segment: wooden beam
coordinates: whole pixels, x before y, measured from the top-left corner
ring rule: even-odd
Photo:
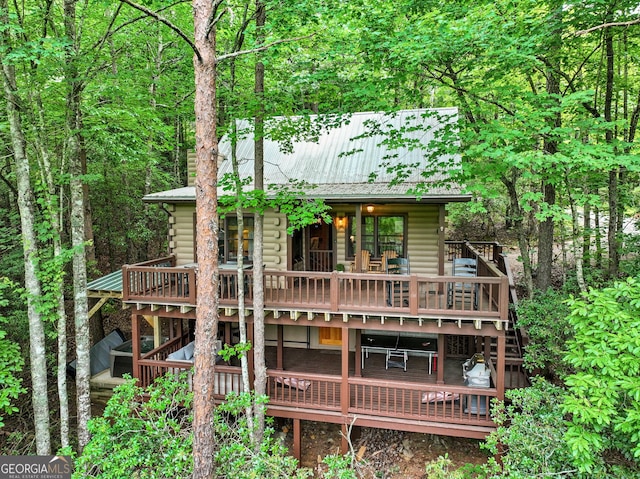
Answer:
[[[96,312],[100,310],[103,305],[108,301],[109,297],[102,297],[91,309],[88,314],[88,317],[91,318]]]

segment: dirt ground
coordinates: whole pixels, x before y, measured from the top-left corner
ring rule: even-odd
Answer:
[[[480,441],[474,440],[368,428],[362,428],[360,438],[354,439],[352,447],[355,454],[362,456],[363,469],[371,474],[366,476],[386,479],[425,478],[425,464],[447,454],[457,468],[467,463],[482,464],[487,461],[487,454],[480,449]],[[323,466],[318,464],[327,455],[340,453],[341,430],[339,425],[313,422],[304,422],[302,428],[302,454],[301,465],[317,471]],[[285,422],[277,425],[278,429],[277,433],[287,446],[292,447],[292,425]]]

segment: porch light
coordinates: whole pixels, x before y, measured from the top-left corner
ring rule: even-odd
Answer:
[[[345,213],[341,212],[336,213],[336,227],[339,231],[345,228],[346,219],[345,217]]]
[[[366,211],[369,213],[373,213],[374,209],[374,205],[373,204],[370,204],[366,205]]]

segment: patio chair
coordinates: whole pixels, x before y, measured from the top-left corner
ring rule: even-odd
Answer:
[[[367,250],[362,250],[361,253],[361,272],[365,273],[369,271],[370,267],[370,259],[371,253]]]
[[[408,306],[409,300],[409,282],[407,277],[400,280],[387,281],[387,306],[395,306],[396,302],[398,302],[400,306]],[[397,257],[388,259],[387,262],[386,274],[394,274],[406,276],[410,275],[410,268],[408,258]]]
[[[381,260],[381,265],[382,271],[386,272],[387,270],[387,262],[388,260],[393,258],[397,258],[398,256],[397,252],[394,250],[387,250],[382,253]]]
[[[464,302],[468,297],[474,309],[477,309],[478,283],[470,279],[477,277],[477,260],[473,258],[454,258],[452,266],[452,276],[467,278],[458,282],[447,283],[447,307],[452,308],[457,298]]]
[[[398,346],[400,337],[399,332],[396,339],[395,348],[388,348],[386,352],[385,365],[385,369],[389,369],[391,367],[402,368],[405,373],[408,358],[408,354],[406,350],[398,350]]]

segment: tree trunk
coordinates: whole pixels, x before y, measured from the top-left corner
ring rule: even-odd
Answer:
[[[218,148],[216,132],[216,25],[209,22],[215,17],[214,6],[210,0],[193,0],[194,22],[194,39],[197,52],[194,58],[195,82],[196,152],[196,243],[198,263],[197,282],[198,290],[197,299],[195,345],[195,369],[193,385],[194,398],[193,407],[193,450],[194,464],[193,479],[210,479],[214,474],[214,449],[215,445],[212,426],[214,410],[215,353],[214,346],[217,335],[219,294],[218,287],[218,224],[217,171]]]
[[[39,92],[35,92],[32,99],[34,110],[34,135],[33,140],[35,147],[39,152],[39,168],[42,184],[46,186],[43,194],[46,194],[45,208],[51,227],[54,258],[60,258],[63,251],[62,240],[63,234],[61,213],[63,209],[64,187],[59,187],[59,198],[56,194],[57,187],[54,180],[53,169],[46,139],[46,124],[44,118],[44,109]],[[57,341],[58,345],[57,360],[57,381],[60,421],[60,442],[62,447],[69,446],[69,405],[67,389],[67,375],[66,371],[67,357],[67,319],[65,307],[64,280],[62,269],[65,265],[60,265],[61,271],[52,279],[56,284],[49,287],[55,295],[57,324]]]
[[[15,164],[15,170],[18,193],[18,206],[20,211],[25,272],[25,287],[28,293],[27,298],[29,329],[30,359],[32,398],[37,455],[49,455],[51,450],[46,355],[44,329],[37,303],[41,296],[41,286],[37,275],[38,245],[34,222],[34,206],[35,200],[30,181],[30,167],[25,148],[25,140],[21,117],[21,100],[17,93],[16,75],[14,67],[4,62],[4,51],[10,51],[11,43],[9,29],[4,29],[0,37],[0,61],[2,65],[3,85],[5,93],[7,115]],[[3,25],[9,25],[6,0],[0,0],[0,20]]]
[[[561,127],[562,121],[560,106],[560,98],[561,94],[559,81],[560,63],[558,55],[562,42],[562,23],[560,17],[562,13],[562,5],[553,5],[554,11],[552,17],[557,27],[553,29],[553,41],[548,56],[548,66],[546,70],[546,91],[549,101],[553,102],[553,107],[557,109],[555,114],[547,120],[550,132],[544,139],[543,149],[545,156],[552,165],[548,170],[554,171],[556,161],[554,156],[558,151],[557,129]],[[538,269],[536,279],[537,288],[544,291],[552,285],[552,273],[554,249],[554,230],[555,222],[553,216],[547,216],[540,224],[539,228],[538,247],[539,252],[538,261]],[[547,177],[543,185],[544,201],[550,210],[554,208],[556,201],[556,187],[552,178]]]
[[[267,377],[266,372],[265,349],[264,300],[263,257],[263,225],[264,221],[262,212],[257,212],[254,216],[254,357],[254,388],[256,397],[266,394],[266,385]],[[257,61],[255,67],[255,91],[258,104],[258,110],[255,117],[254,181],[256,191],[264,190],[264,65],[261,61]],[[265,410],[264,405],[256,401],[254,405],[254,416],[255,420],[253,442],[255,448],[259,448],[263,440],[265,421]],[[256,0],[256,21],[257,37],[256,42],[259,46],[264,40],[263,28],[266,20],[266,10],[261,0]]]
[[[618,184],[618,169],[613,169],[609,174],[608,187],[609,185],[608,210],[609,215],[608,228],[608,244],[609,256],[608,273],[611,278],[617,278],[619,269],[618,226],[619,197]],[[606,58],[606,80],[604,106],[604,118],[607,123],[612,122],[613,93],[614,81],[614,53],[613,38],[611,28],[606,28],[604,31],[604,38]],[[605,133],[605,138],[607,143],[612,143],[614,137],[613,126],[609,125]]]
[[[531,256],[528,237],[523,225],[523,214],[519,202],[515,179],[511,178],[503,177],[502,181],[508,192],[510,204],[511,218],[510,218],[517,235],[520,252],[523,264],[523,272],[526,291],[529,298],[533,297],[533,289],[534,291],[531,260]]]
[[[73,250],[73,269],[74,315],[77,367],[76,372],[78,448],[80,452],[89,441],[88,421],[91,417],[90,384],[90,347],[85,246],[85,186],[83,180],[83,161],[80,151],[80,142],[78,136],[81,130],[80,94],[82,86],[78,79],[78,73],[76,65],[77,44],[75,20],[75,0],[64,0],[65,17],[64,22],[66,36],[71,42],[71,46],[67,48],[66,63],[67,109],[67,152],[69,160],[71,206],[71,239]]]

